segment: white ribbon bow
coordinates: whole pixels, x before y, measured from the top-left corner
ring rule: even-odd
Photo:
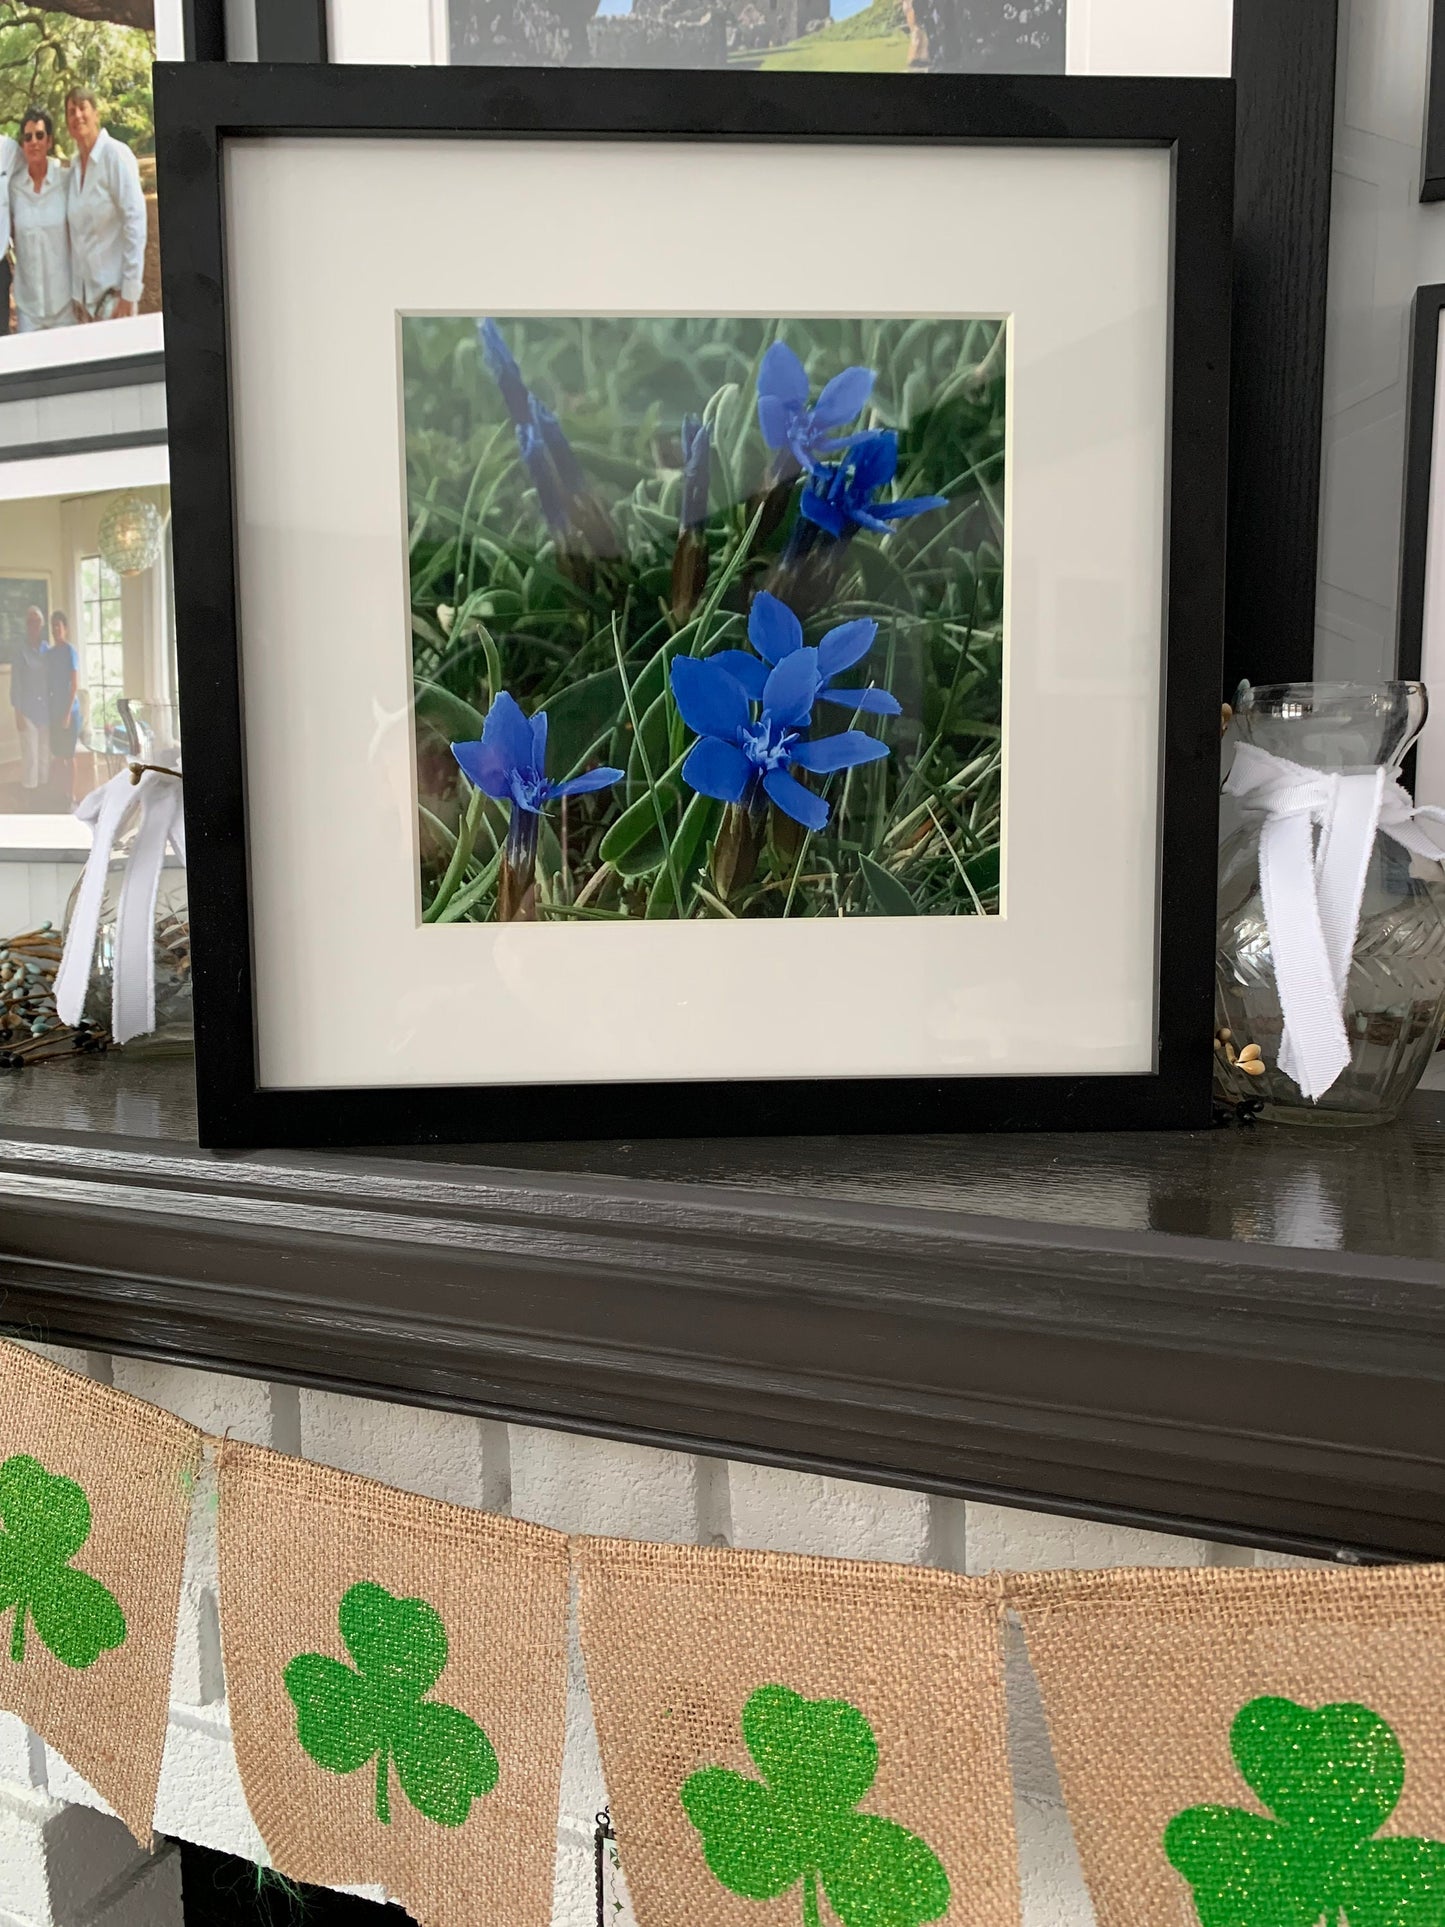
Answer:
[[[185,838],[180,773],[146,767],[136,783],[129,767],[85,796],[75,809],[76,817],[92,825],[92,844],[71,919],[54,987],[57,1012],[63,1022],[75,1027],[81,1020],[93,962],[107,875],[115,841],[139,811],[138,825],[119,889],[112,980],[112,1033],[119,1044],[155,1029],[155,907],[167,843],[185,861]]]
[[[1410,852],[1439,862],[1445,853],[1418,825],[1420,817],[1445,822],[1445,810],[1414,806],[1395,769],[1376,768],[1356,773],[1323,773],[1246,744],[1240,745],[1224,789],[1251,812],[1262,814],[1259,863],[1261,894],[1284,1024],[1277,1066],[1314,1102],[1326,1093],[1349,1065],[1352,1053],[1342,1013],[1369,863],[1377,835],[1381,831]]]

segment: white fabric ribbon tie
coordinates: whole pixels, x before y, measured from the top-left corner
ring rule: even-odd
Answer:
[[[1351,1049],[1344,1019],[1344,1003],[1371,854],[1381,832],[1413,854],[1437,861],[1445,860],[1445,849],[1424,832],[1420,818],[1445,823],[1445,809],[1414,805],[1390,767],[1343,773],[1320,772],[1243,743],[1224,787],[1248,812],[1262,815],[1259,862],[1261,894],[1284,1024],[1277,1065],[1312,1102],[1323,1096],[1351,1063]]]
[[[119,1044],[155,1029],[155,908],[167,844],[185,861],[185,837],[180,772],[146,767],[136,783],[129,767],[81,799],[74,814],[92,826],[92,844],[71,918],[55,983],[56,1010],[62,1022],[75,1027],[81,1020],[93,962],[108,871],[116,841],[135,821],[135,834],[119,889],[113,964],[111,1032]]]

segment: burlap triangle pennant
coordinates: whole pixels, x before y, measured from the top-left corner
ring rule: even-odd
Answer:
[[[1445,1717],[1445,1567],[1341,1571],[1169,1570],[1060,1574],[1011,1581],[1046,1710],[1059,1773],[1100,1927],[1338,1927],[1422,1927],[1445,1920]]]
[[[953,1927],[1012,1927],[1019,1904],[999,1641],[998,1584],[899,1566],[595,1540],[578,1541],[582,1640],[618,1849],[640,1927],[825,1927],[918,1927],[937,1920]]]
[[[223,1653],[237,1757],[250,1810],[278,1870],[298,1880],[325,1885],[379,1883],[425,1927],[547,1927],[551,1913],[565,1719],[568,1550],[562,1534],[426,1499],[259,1448],[229,1444],[221,1449],[218,1518]]]
[[[0,1707],[16,1714],[53,1745],[147,1847],[168,1723],[170,1685],[190,1501],[200,1464],[201,1436],[193,1427],[130,1396],[58,1367],[20,1347],[0,1342]]]

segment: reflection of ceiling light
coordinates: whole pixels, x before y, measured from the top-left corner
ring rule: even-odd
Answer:
[[[139,575],[152,568],[161,556],[163,525],[161,513],[153,503],[135,494],[125,493],[115,497],[106,510],[99,525],[99,547],[102,558],[115,573],[123,577]]]

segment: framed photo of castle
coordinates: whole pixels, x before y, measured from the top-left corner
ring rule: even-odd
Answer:
[[[185,184],[168,204],[169,382],[201,1128],[210,1144],[1198,1124],[1209,1118],[1219,645],[1222,637],[1232,127],[1229,83],[814,77],[627,74],[603,93],[587,74],[275,68],[165,69],[162,176]],[[845,226],[758,222],[746,250],[678,249],[677,234],[725,228],[739,207],[828,203]],[[333,312],[268,299],[275,285],[331,287],[379,220],[393,237],[383,269]],[[490,208],[485,252],[444,245],[457,200]],[[952,212],[968,213],[968,249],[935,245]]]

